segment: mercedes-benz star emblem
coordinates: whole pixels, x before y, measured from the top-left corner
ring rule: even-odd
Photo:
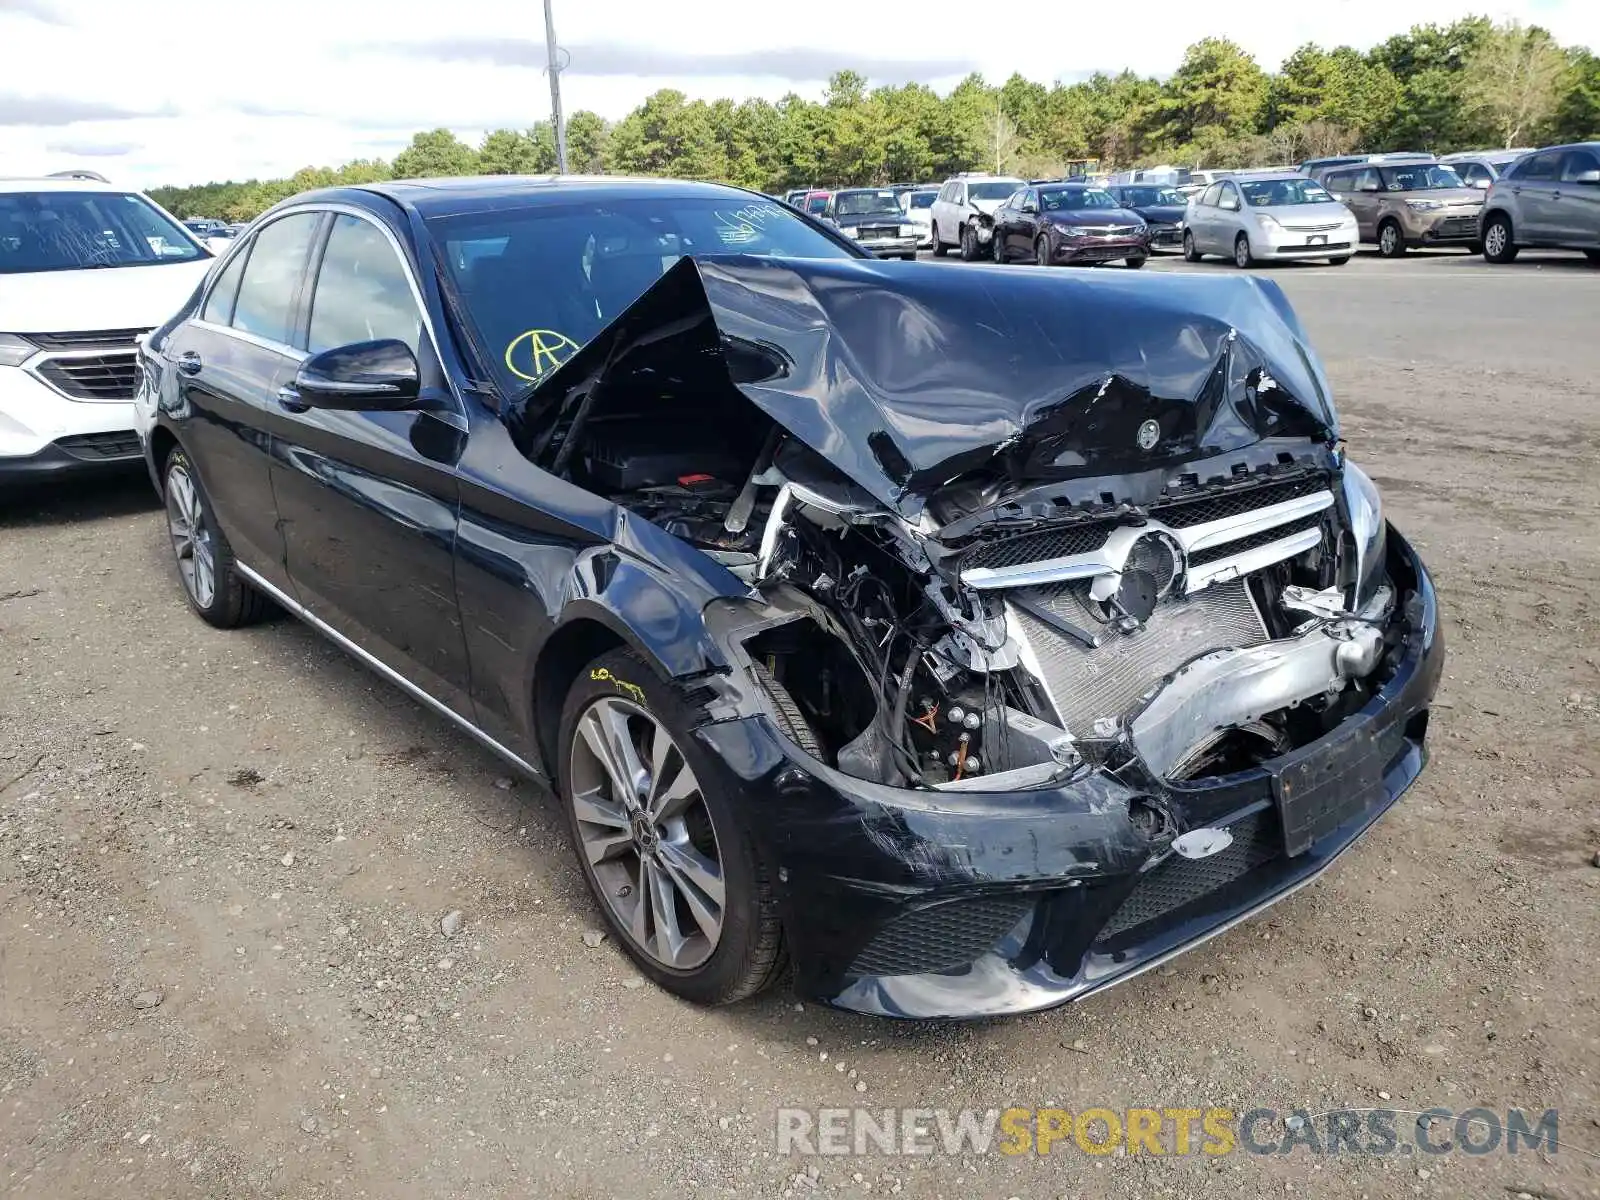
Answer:
[[[1143,422],[1138,429],[1136,439],[1137,444],[1140,449],[1146,451],[1152,450],[1159,442],[1161,435],[1159,423],[1152,419]]]

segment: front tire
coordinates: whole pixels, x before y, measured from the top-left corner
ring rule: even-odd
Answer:
[[[1235,265],[1241,269],[1249,269],[1255,265],[1255,259],[1251,250],[1247,234],[1241,232],[1237,235],[1234,245],[1234,257]]]
[[[1186,262],[1193,263],[1198,263],[1202,261],[1203,256],[1196,248],[1193,236],[1191,231],[1185,230],[1183,237],[1183,257]]]
[[[259,621],[267,611],[268,600],[240,576],[231,547],[218,525],[190,461],[183,449],[175,449],[167,458],[163,475],[163,495],[166,504],[169,534],[181,583],[190,607],[206,622],[218,628],[233,628]]]
[[[775,982],[788,964],[770,876],[757,854],[721,769],[691,732],[703,717],[630,649],[605,654],[583,669],[565,701],[559,735],[558,787],[583,875],[615,938],[640,970],[665,989],[697,1004],[723,1005],[747,998]]]
[[[970,222],[963,224],[960,234],[960,257],[963,262],[972,262],[976,260],[979,254],[978,240],[975,227]]]
[[[993,261],[997,264],[1005,264],[1007,260],[1004,244],[1004,240],[997,228],[991,236],[991,253]]]
[[[1124,260],[1125,267],[1129,269],[1138,269],[1143,268],[1147,260],[1147,256],[1134,256]]]
[[[1048,235],[1040,235],[1035,241],[1035,265],[1047,267],[1052,265],[1052,257],[1049,244]]]
[[[1404,235],[1398,223],[1392,220],[1388,220],[1379,225],[1377,236],[1379,253],[1382,257],[1393,259],[1402,257],[1406,253],[1407,247]]]
[[[1482,257],[1488,262],[1495,264],[1505,264],[1514,261],[1517,256],[1518,250],[1513,238],[1513,231],[1510,220],[1502,213],[1495,213],[1488,220],[1484,228]]]
[[[937,219],[931,221],[932,243],[932,253],[937,257],[946,257],[949,247],[939,236]]]
[[[1600,265],[1600,250],[1594,249],[1588,249],[1583,252],[1588,262],[1594,265]]]

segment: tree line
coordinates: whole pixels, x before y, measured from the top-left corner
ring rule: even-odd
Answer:
[[[1228,38],[1206,38],[1189,47],[1176,71],[1164,80],[1128,72],[1049,86],[1014,75],[997,87],[973,73],[943,97],[922,84],[873,87],[853,70],[834,74],[820,103],[791,93],[780,100],[690,100],[680,91],[662,88],[614,124],[587,110],[568,118],[568,166],[573,172],[659,175],[724,181],[768,192],[816,184],[865,185],[940,179],[966,169],[1053,177],[1083,159],[1118,168],[1165,162],[1197,168],[1284,164],[1358,149],[1447,151],[1600,138],[1600,57],[1584,47],[1562,47],[1543,29],[1472,16],[1446,26],[1421,24],[1364,52],[1306,44],[1271,74]],[[152,195],[177,215],[247,220],[283,198],[314,187],[426,176],[554,172],[556,140],[548,121],[525,130],[495,129],[474,148],[445,128],[420,133],[392,160],[358,160],[336,168],[306,167],[288,178],[153,189]]]

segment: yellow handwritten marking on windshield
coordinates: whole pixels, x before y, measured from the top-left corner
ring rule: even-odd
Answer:
[[[619,689],[626,692],[638,703],[643,706],[646,702],[644,691],[639,685],[621,679],[612,674],[607,668],[592,668],[590,678],[595,681],[602,682],[610,681]]]
[[[558,366],[579,349],[578,344],[567,336],[556,331],[545,329],[533,329],[521,334],[509,343],[505,352],[505,362],[508,369],[519,378],[533,382],[538,380]],[[531,374],[519,369],[514,358],[516,351],[523,343],[527,343],[532,369]]]

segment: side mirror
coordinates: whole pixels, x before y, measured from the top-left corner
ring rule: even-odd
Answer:
[[[1589,170],[1578,173],[1570,182],[1582,185],[1595,186],[1600,185],[1600,170]]]
[[[304,360],[296,374],[290,396],[283,397],[306,407],[350,411],[401,411],[416,408],[420,391],[420,371],[411,347],[393,338],[349,344],[318,353]]]
[[[1372,182],[1363,182],[1357,185],[1356,190],[1365,193],[1375,193],[1381,190],[1379,184]]]
[[[1492,181],[1486,177],[1476,177],[1472,182],[1470,186],[1477,189],[1487,191],[1490,187]]]
[[[1240,205],[1238,200],[1231,197],[1223,199],[1218,206],[1226,211],[1235,212],[1239,211]]]
[[[1020,211],[1026,214],[1037,214],[1039,211],[1039,207],[1036,203],[1030,202],[1024,202]]]

